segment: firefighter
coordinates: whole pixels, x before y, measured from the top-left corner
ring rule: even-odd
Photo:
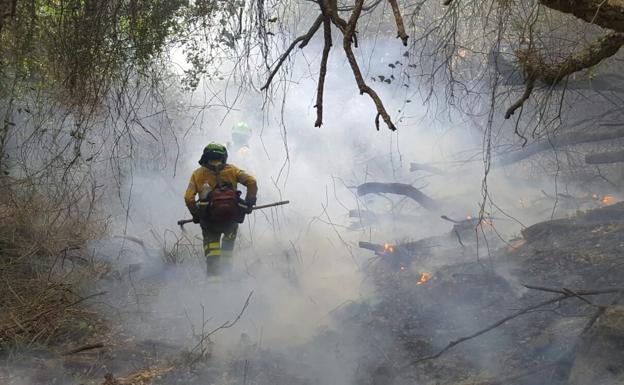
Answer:
[[[232,144],[235,151],[239,151],[246,148],[249,149],[249,141],[252,135],[252,130],[246,122],[240,121],[232,126]]]
[[[255,178],[233,165],[227,163],[228,154],[225,146],[217,143],[210,143],[204,148],[203,153],[199,161],[200,167],[193,172],[185,196],[185,202],[193,218],[193,223],[199,223],[202,229],[204,253],[206,260],[208,275],[216,275],[221,270],[230,270],[232,263],[232,254],[239,224],[243,222],[245,214],[250,213],[252,208],[256,204],[257,183]],[[245,200],[240,199],[241,192],[236,190],[239,182],[247,188]],[[196,195],[200,198],[196,202]]]

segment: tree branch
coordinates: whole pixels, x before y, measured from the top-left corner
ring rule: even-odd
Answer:
[[[552,299],[544,301],[535,305],[530,306],[520,310],[494,323],[489,326],[474,333],[468,336],[463,337],[451,342],[446,346],[435,354],[418,359],[411,362],[400,369],[402,371],[413,365],[426,361],[437,358],[453,347],[459,344],[482,335],[511,320],[539,308],[570,298],[574,298],[578,295],[592,295],[609,294],[622,292],[622,288],[607,289],[601,290],[584,290],[570,291],[534,286],[525,285],[525,287],[532,289],[554,293],[559,293],[562,294]]]
[[[318,30],[323,20],[322,15],[319,15],[310,28],[307,33],[296,38],[290,45],[282,56],[281,56],[273,70],[271,72],[267,80],[260,90],[264,90],[268,88],[277,72],[281,67],[284,61],[285,61],[297,44],[301,42],[299,48],[304,48],[308,44],[310,40]]]
[[[404,46],[407,46],[408,42],[408,35],[406,34],[404,25],[400,10],[396,0],[388,0],[392,8],[395,20],[397,27],[397,35],[402,41]]]
[[[509,119],[514,113],[529,98],[537,80],[549,85],[554,86],[571,74],[594,66],[598,64],[603,60],[616,54],[624,43],[624,33],[610,33],[594,41],[594,42],[585,48],[573,54],[563,61],[559,63],[546,63],[536,52],[531,50],[519,51],[517,54],[519,63],[524,70],[526,78],[525,82],[526,86],[524,93],[520,99],[508,108],[504,118]]]
[[[601,153],[589,154],[585,156],[585,164],[606,164],[613,163],[624,162],[624,150],[618,150],[620,151],[605,152]]]
[[[402,195],[409,197],[417,202],[426,209],[432,211],[438,210],[438,203],[426,195],[416,188],[408,184],[396,183],[367,182],[358,186],[357,191],[358,196],[360,196],[372,193],[388,193]]]
[[[590,0],[540,0],[540,4],[552,9],[565,13],[571,14],[587,22],[620,32],[624,32],[624,2],[620,1]]]
[[[503,166],[515,163],[538,153],[555,148],[580,144],[597,142],[616,139],[624,137],[624,129],[607,130],[595,132],[589,129],[586,129],[566,134],[554,136],[548,140],[533,143],[518,151],[506,152],[495,161],[495,166]]]
[[[324,44],[322,57],[320,67],[319,79],[317,89],[317,96],[315,108],[317,109],[317,117],[314,127],[321,127],[323,119],[323,100],[324,86],[326,75],[328,58],[332,46],[331,23],[331,17],[328,5],[327,0],[321,0],[319,3],[321,8],[324,30]]]
[[[361,95],[365,93],[368,94],[375,104],[378,113],[384,120],[384,121],[390,130],[395,131],[396,127],[393,123],[382,102],[376,92],[365,83],[351,46],[357,22],[361,12],[364,0],[356,0],[355,6],[347,24],[344,34],[343,41],[343,47],[357,84]]]

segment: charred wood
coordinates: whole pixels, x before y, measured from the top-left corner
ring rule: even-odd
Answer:
[[[601,153],[591,154],[585,156],[585,162],[588,164],[606,164],[624,162],[624,149],[619,151],[605,152]]]
[[[387,193],[407,196],[420,204],[424,208],[431,211],[436,211],[439,207],[438,203],[411,185],[399,183],[390,183],[368,182],[357,187],[357,192],[359,196],[373,193]]]
[[[550,140],[546,140],[530,144],[518,151],[506,153],[498,158],[495,165],[502,166],[510,165],[530,157],[541,152],[553,149],[580,144],[598,142],[615,139],[624,138],[624,129],[620,128],[615,130],[608,130],[600,132],[584,131],[579,131],[571,133],[552,137]]]
[[[446,173],[445,172],[435,167],[430,165],[412,162],[411,164],[410,162],[410,172],[421,171],[426,171],[439,175],[443,175]]]

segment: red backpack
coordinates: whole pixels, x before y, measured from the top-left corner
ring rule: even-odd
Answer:
[[[225,186],[221,186],[212,191],[210,194],[208,209],[210,220],[219,223],[226,223],[237,222],[242,223],[241,216],[244,220],[244,213],[239,206],[239,200],[240,200],[238,192]]]

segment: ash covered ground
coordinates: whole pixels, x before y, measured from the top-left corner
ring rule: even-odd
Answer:
[[[126,384],[363,384],[572,384],[620,384],[624,379],[624,307],[617,302],[622,298],[622,251],[624,247],[624,202],[529,226],[512,242],[489,236],[489,253],[477,255],[478,230],[454,232],[416,241],[382,245],[375,255],[364,248],[360,252],[369,259],[362,273],[372,293],[362,300],[347,300],[327,313],[327,322],[308,338],[277,349],[237,328],[235,324],[249,316],[244,296],[231,307],[228,321],[196,326],[179,327],[187,342],[172,337],[171,325],[180,325],[181,314],[156,314],[146,311],[137,318],[140,307],[131,311],[135,325],[129,327],[118,308],[99,309],[107,318],[97,330],[87,330],[74,346],[59,346],[57,353],[35,351],[27,360],[15,363],[7,383],[55,384],[74,383],[113,385]],[[127,291],[127,298],[159,291],[159,279],[138,273],[132,283],[132,271],[110,271],[102,278]],[[220,349],[218,335],[228,335],[228,349]],[[138,333],[139,328],[150,328],[150,333]],[[88,348],[78,353],[70,350],[76,347]],[[197,281],[195,287],[214,285]],[[189,273],[188,279],[198,279]]]

